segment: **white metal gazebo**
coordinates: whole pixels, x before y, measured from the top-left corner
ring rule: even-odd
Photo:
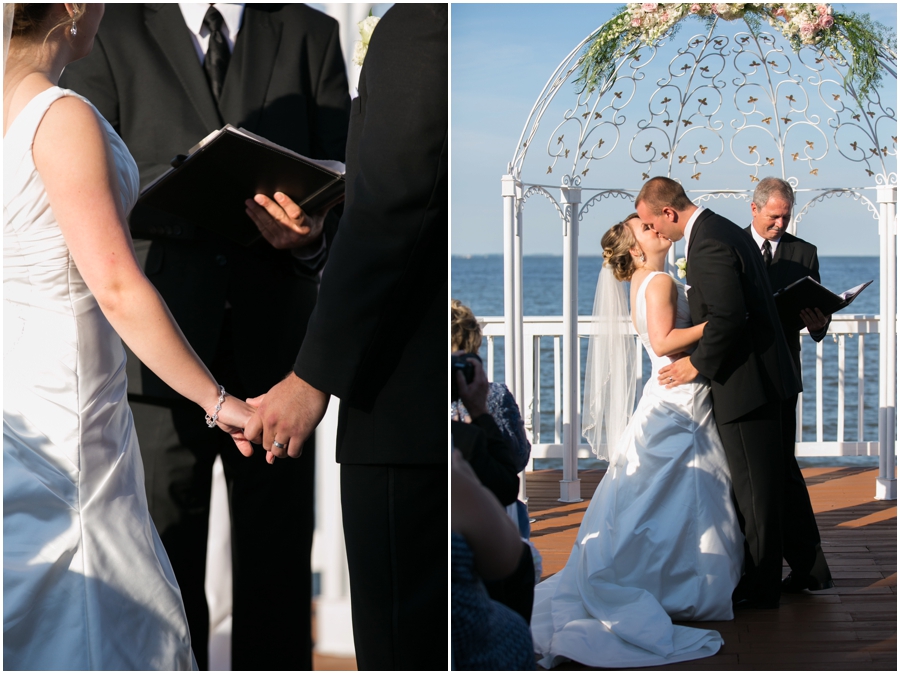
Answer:
[[[797,193],[797,206],[790,229],[793,233],[810,208],[836,197],[855,199],[877,222],[880,244],[880,316],[834,326],[835,334],[879,333],[878,455],[880,467],[874,497],[896,500],[895,459],[896,436],[898,239],[897,235],[896,112],[875,87],[860,86],[847,62],[822,49],[803,47],[795,53],[778,31],[766,32],[755,21],[728,21],[712,14],[706,28],[683,41],[669,34],[616,57],[602,79],[576,85],[586,54],[599,32],[587,36],[557,67],[532,108],[502,182],[504,225],[504,327],[505,377],[531,429],[536,398],[535,349],[523,315],[522,251],[524,212],[530,197],[540,196],[550,201],[561,222],[563,242],[563,309],[561,337],[561,453],[563,461],[560,501],[579,501],[578,459],[580,437],[579,401],[578,230],[589,210],[607,198],[633,201],[644,179],[662,174],[680,180],[695,203],[731,198],[750,203],[755,181],[772,174],[789,181]],[[825,157],[836,154],[859,169],[856,187],[829,187]],[[878,46],[880,71],[896,82],[896,52],[888,46]],[[860,387],[860,447],[862,422]]]

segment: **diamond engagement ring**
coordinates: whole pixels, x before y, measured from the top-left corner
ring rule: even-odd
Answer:
[[[287,446],[287,444],[284,444],[277,441],[273,441],[273,446],[279,449],[285,449]]]
[[[670,382],[674,382],[674,378],[670,376],[669,380]]]

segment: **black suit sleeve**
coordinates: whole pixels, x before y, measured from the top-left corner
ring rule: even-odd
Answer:
[[[490,414],[484,414],[472,420],[471,424],[452,421],[452,430],[454,445],[461,451],[482,484],[493,493],[504,506],[512,503],[517,499],[519,482],[511,456],[511,449]]]
[[[707,324],[700,342],[691,357],[691,362],[701,374],[712,380],[716,380],[722,366],[732,355],[731,351],[746,329],[748,312],[744,297],[740,274],[741,262],[734,250],[721,242],[711,239],[703,239],[692,246],[690,256],[692,282],[704,289],[703,298],[707,308]]]
[[[421,310],[420,288],[431,288],[446,279],[447,137],[447,18],[425,5],[395,5],[375,28],[361,76],[360,97],[352,102],[348,163],[348,199],[323,277],[319,298],[293,372],[313,386],[350,402],[356,377],[373,363],[389,371],[391,358],[396,356],[409,311]],[[404,21],[411,13],[413,20],[425,14],[427,21]],[[436,260],[435,252],[442,250],[444,256]]]

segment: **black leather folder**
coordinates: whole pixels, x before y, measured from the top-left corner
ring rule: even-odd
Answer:
[[[151,221],[149,214],[160,211],[186,224],[199,226],[244,245],[250,245],[261,236],[257,227],[246,213],[245,201],[260,193],[272,197],[276,190],[285,193],[306,212],[314,213],[340,203],[344,196],[344,167],[342,163],[312,160],[244,130],[227,125],[205,138],[187,153],[172,160],[173,167],[143,189],[131,217],[132,230],[136,237],[142,235],[140,223]]]
[[[806,326],[800,317],[801,310],[806,309],[819,308],[825,316],[830,315],[848,306],[873,280],[866,282],[839,294],[834,293],[810,277],[807,276],[774,293],[775,300],[784,328],[802,329]]]

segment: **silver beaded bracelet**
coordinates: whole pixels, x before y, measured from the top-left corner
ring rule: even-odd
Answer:
[[[213,415],[211,417],[207,412],[205,419],[208,427],[212,428],[216,425],[218,418],[218,414],[221,409],[225,399],[226,395],[225,389],[222,385],[218,385],[219,391],[219,398]]]

